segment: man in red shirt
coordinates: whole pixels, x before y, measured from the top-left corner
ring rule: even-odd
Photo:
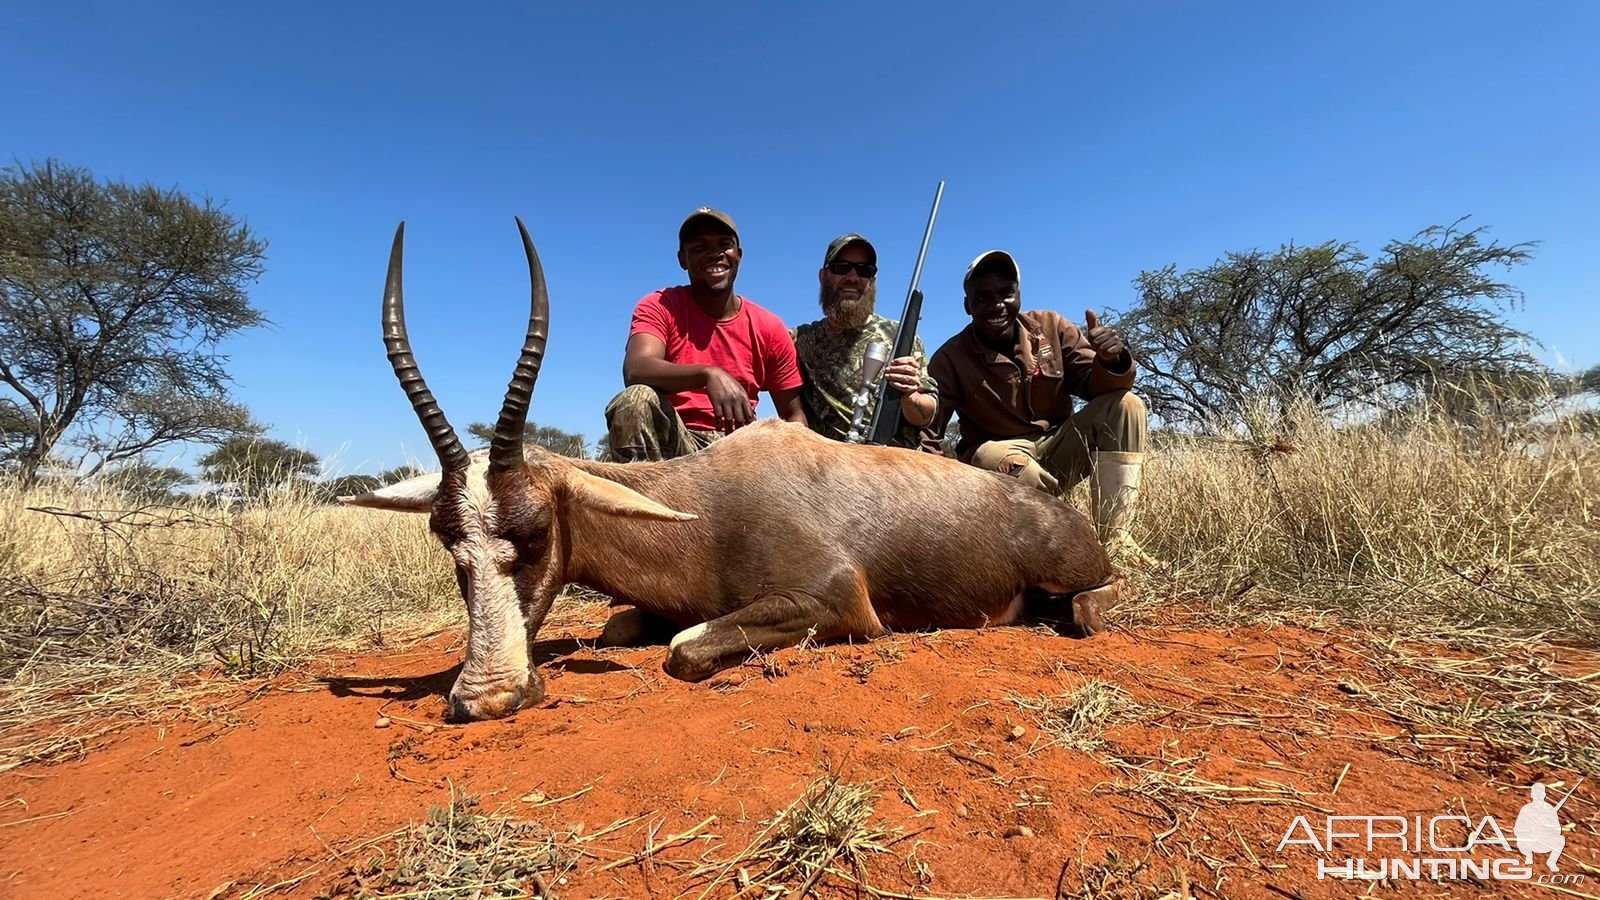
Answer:
[[[725,212],[703,207],[691,213],[679,227],[678,263],[688,274],[689,283],[652,292],[641,299],[634,310],[623,365],[624,390],[607,403],[606,414],[611,457],[621,461],[668,459],[694,452],[754,420],[760,391],[767,391],[782,419],[806,424],[799,390],[803,383],[795,348],[784,323],[774,314],[735,292],[734,285],[742,253],[735,223]]]

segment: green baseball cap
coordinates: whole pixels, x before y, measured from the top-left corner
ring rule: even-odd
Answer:
[[[823,265],[827,265],[834,261],[835,257],[847,246],[858,243],[864,246],[868,251],[871,263],[876,264],[876,250],[872,243],[859,233],[847,233],[834,239],[828,246]]]
[[[737,243],[739,236],[738,230],[732,218],[725,212],[709,207],[700,207],[686,216],[681,225],[678,233],[679,243],[683,243],[693,224],[697,221],[703,219],[709,219],[721,224],[732,232]]]

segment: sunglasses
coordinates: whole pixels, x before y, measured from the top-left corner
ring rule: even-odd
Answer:
[[[835,261],[825,266],[829,272],[837,276],[844,276],[853,271],[861,277],[870,279],[876,275],[878,268],[875,264],[863,262]]]

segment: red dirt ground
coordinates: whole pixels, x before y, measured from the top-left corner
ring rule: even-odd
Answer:
[[[1486,762],[1475,748],[1429,749],[1349,687],[1375,678],[1338,635],[1289,628],[1112,632],[1084,642],[1021,627],[897,636],[868,645],[796,649],[773,655],[781,674],[754,663],[699,686],[678,682],[661,673],[662,647],[594,651],[600,620],[543,633],[535,651],[549,688],[546,704],[499,722],[443,725],[443,698],[462,655],[455,632],[400,652],[342,659],[239,693],[227,717],[130,727],[76,761],[0,774],[0,797],[15,801],[0,812],[0,897],[317,897],[372,851],[362,843],[420,820],[455,787],[482,797],[482,806],[591,834],[626,818],[646,817],[589,842],[591,852],[553,891],[557,897],[698,897],[707,884],[669,861],[730,860],[829,766],[851,782],[880,779],[874,821],[917,834],[867,861],[867,882],[882,893],[942,897],[1023,897],[1160,895],[1207,897],[1347,897],[1372,891],[1372,885],[1317,878],[1314,849],[1276,846],[1297,814],[1321,828],[1322,814],[1493,815],[1508,835],[1531,780],[1574,776]],[[1131,793],[1136,777],[1080,751],[1049,745],[1011,696],[1057,694],[1090,675],[1117,684],[1146,708],[1144,720],[1108,728],[1106,751],[1170,774],[1185,772],[1234,788],[1226,797]],[[1528,883],[1401,883],[1385,895],[1554,896],[1600,894],[1599,874],[1558,894]],[[1593,784],[1586,783],[1562,814],[1570,826],[1562,872],[1579,873],[1600,845]],[[658,841],[715,815],[706,838],[668,848],[648,862],[599,871],[606,862],[644,849],[651,825]],[[1107,851],[1146,864],[1129,885],[1107,878]],[[855,896],[845,881],[829,876],[816,896]],[[906,859],[914,851],[933,876],[921,887]],[[580,797],[536,807],[522,799],[536,791],[554,799],[587,790]],[[1005,836],[1012,826],[1027,826],[1033,836]],[[734,895],[726,881],[709,896]],[[260,888],[305,877],[268,893]]]

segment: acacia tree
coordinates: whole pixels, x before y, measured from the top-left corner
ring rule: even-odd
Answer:
[[[361,495],[383,486],[378,476],[363,474],[342,476],[317,483],[317,496],[327,502],[334,502],[338,497]]]
[[[586,440],[582,433],[570,433],[553,426],[541,426],[529,420],[525,425],[523,442],[540,446],[554,453],[574,458],[585,459],[589,458]],[[472,423],[467,426],[467,432],[485,446],[492,442],[494,426],[486,423]]]
[[[1116,324],[1138,356],[1142,370],[1139,389],[1155,413],[1168,423],[1211,429],[1237,425],[1246,418],[1248,404],[1265,400],[1279,409],[1296,397],[1305,397],[1326,411],[1350,402],[1415,397],[1444,385],[1473,381],[1520,387],[1549,374],[1528,350],[1533,340],[1501,318],[1522,294],[1489,274],[1489,268],[1514,266],[1530,258],[1529,244],[1506,246],[1482,240],[1482,229],[1462,231],[1459,223],[1425,229],[1409,240],[1388,242],[1380,256],[1372,260],[1348,242],[1230,253],[1210,266],[1179,273],[1174,265],[1138,275],[1139,300],[1128,312],[1114,314]]]
[[[426,470],[411,464],[408,464],[381,471],[375,478],[378,487],[384,486],[402,481],[423,474]]]
[[[95,180],[87,170],[48,162],[41,166],[7,168],[0,175],[0,387],[0,443],[11,466],[29,483],[59,445],[79,448],[89,474],[172,442],[218,443],[233,435],[260,433],[245,409],[229,399],[220,342],[240,330],[265,322],[249,302],[244,288],[262,274],[265,245],[241,222],[206,200],[198,202],[174,190]]]
[[[158,504],[173,504],[183,499],[182,488],[194,483],[196,479],[192,475],[176,467],[156,465],[143,460],[134,460],[102,474],[102,478],[109,484],[136,500]]]
[[[228,487],[245,497],[258,497],[273,489],[298,481],[306,480],[317,474],[321,463],[315,454],[275,439],[234,437],[228,439],[197,461],[204,481],[220,487]]]

